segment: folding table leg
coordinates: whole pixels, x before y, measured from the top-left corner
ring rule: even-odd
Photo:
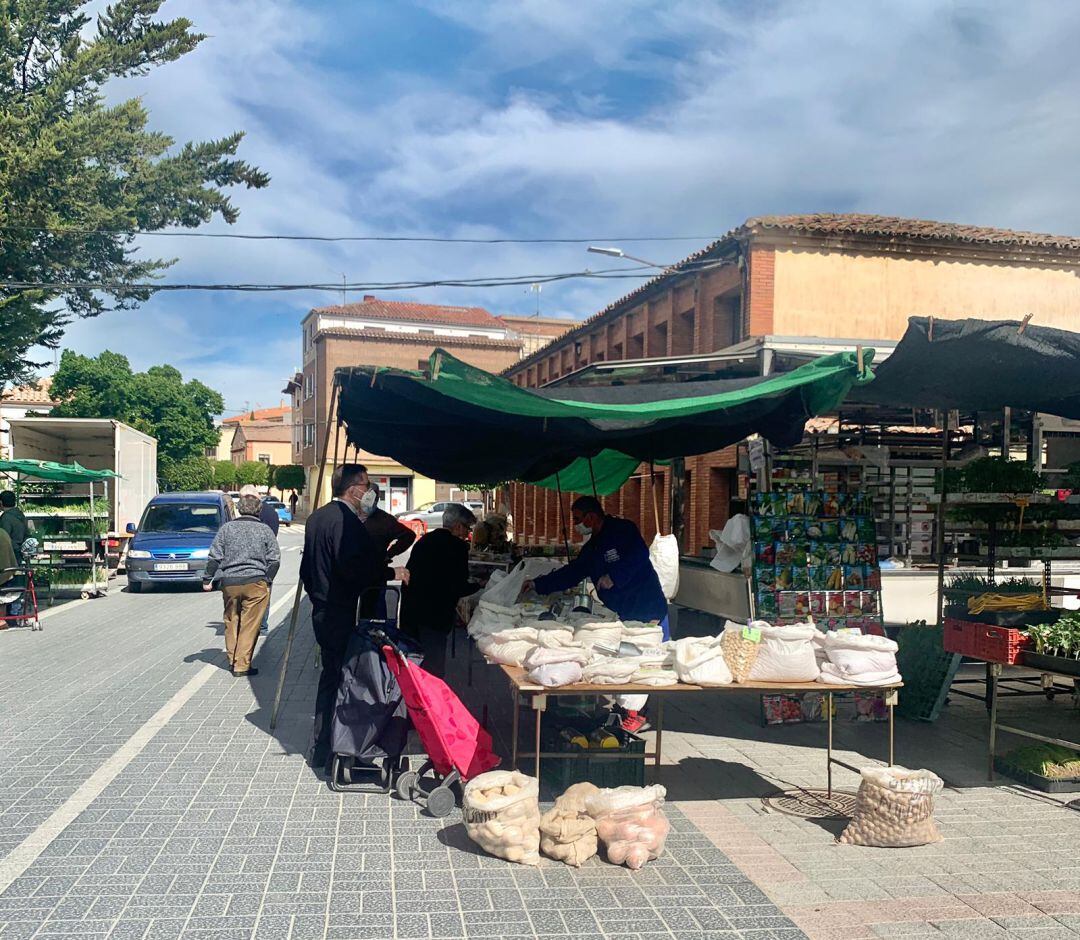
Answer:
[[[512,698],[512,745],[511,768],[513,770],[517,769],[519,725],[519,711],[520,705],[518,689],[511,682]]]
[[[532,695],[532,705],[535,715],[535,769],[534,773],[539,782],[540,776],[541,730],[541,717],[544,710],[546,710],[546,694]]]
[[[658,776],[661,766],[662,738],[663,724],[663,705],[665,696],[661,694],[656,696],[657,698],[656,723],[655,766]]]
[[[830,690],[826,695],[827,725],[827,795],[831,800],[832,794],[833,739],[833,694]]]

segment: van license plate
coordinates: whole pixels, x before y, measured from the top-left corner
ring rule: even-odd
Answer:
[[[187,562],[182,562],[180,563],[157,563],[153,566],[155,571],[186,571],[188,567]]]

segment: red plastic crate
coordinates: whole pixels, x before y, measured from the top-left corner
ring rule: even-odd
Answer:
[[[990,662],[1013,664],[1017,663],[1021,653],[1029,644],[1028,638],[1018,629],[950,618],[946,618],[944,623],[943,644],[946,651],[960,653],[966,656]]]

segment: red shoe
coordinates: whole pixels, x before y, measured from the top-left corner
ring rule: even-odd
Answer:
[[[623,730],[629,733],[634,734],[640,733],[652,729],[644,715],[637,711],[628,710],[621,723]]]

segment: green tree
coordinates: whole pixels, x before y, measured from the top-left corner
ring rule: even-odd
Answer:
[[[244,461],[237,469],[238,484],[242,485],[246,485],[250,484],[258,486],[266,485],[268,481],[267,476],[267,465],[259,461]]]
[[[230,461],[224,460],[214,461],[214,483],[216,487],[222,490],[230,490],[236,487],[238,477],[236,465]]]
[[[197,380],[184,381],[180,372],[170,365],[155,366],[142,373],[134,373],[126,356],[107,351],[90,358],[65,349],[50,390],[60,404],[51,413],[58,417],[111,418],[125,422],[158,439],[158,456],[163,462],[203,456],[207,449],[216,447],[220,434],[213,421],[214,414],[220,414],[224,407],[222,396]]]
[[[29,379],[35,364],[26,355],[36,345],[57,349],[66,326],[75,318],[95,316],[109,309],[130,309],[149,298],[150,290],[131,286],[156,277],[173,261],[137,255],[135,230],[154,231],[171,226],[195,227],[218,216],[232,224],[239,214],[224,191],[229,186],[265,187],[270,177],[235,157],[242,134],[177,147],[170,136],[148,129],[148,114],[138,98],[107,104],[104,89],[110,79],[137,76],[189,53],[204,39],[187,19],[155,20],[163,0],[113,0],[91,25],[87,0],[0,0],[0,329],[5,351],[0,360],[0,385]]]
[[[207,457],[193,456],[179,460],[165,459],[159,463],[159,485],[163,491],[201,491],[210,489],[213,484],[213,464]]]
[[[304,467],[297,465],[284,465],[276,468],[274,478],[274,484],[282,492],[295,489],[298,493],[303,491],[305,480]]]

